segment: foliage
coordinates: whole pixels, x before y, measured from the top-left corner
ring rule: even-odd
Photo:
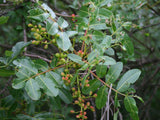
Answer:
[[[93,119],[92,111],[94,115],[104,108],[104,112],[101,116],[97,114],[97,119],[103,119],[104,114],[111,109],[115,114],[111,116],[107,113],[107,117],[114,120],[119,119],[118,114],[126,110],[120,110],[124,107],[133,120],[139,120],[138,110],[135,99],[136,98],[143,102],[142,98],[135,94],[136,91],[133,84],[137,81],[141,73],[139,69],[135,68],[129,69],[123,69],[127,60],[133,60],[137,58],[134,55],[134,47],[132,41],[128,32],[132,26],[132,22],[131,17],[127,19],[123,19],[122,16],[125,15],[123,8],[119,8],[119,13],[113,10],[118,6],[114,6],[114,0],[89,0],[81,1],[75,0],[72,5],[68,5],[67,8],[76,11],[77,14],[67,15],[60,14],[51,9],[51,7],[41,1],[35,1],[31,2],[23,1],[18,1],[13,4],[22,6],[25,8],[23,13],[20,14],[23,16],[23,26],[17,27],[17,33],[23,33],[23,37],[24,41],[19,42],[18,40],[14,40],[15,45],[13,46],[11,51],[7,50],[5,52],[5,56],[0,57],[0,76],[3,77],[13,76],[12,86],[9,90],[10,94],[2,99],[0,103],[0,117],[10,119],[45,119],[49,118],[54,119]],[[16,17],[15,13],[10,13],[10,16],[0,16],[0,24],[5,24],[10,22],[10,18],[12,15]],[[136,2],[135,6],[131,6],[134,8],[140,7],[138,2]],[[141,1],[141,5],[146,4],[146,2]],[[116,49],[120,49],[121,50],[117,53]],[[70,116],[74,113],[74,118]],[[36,52],[41,49],[40,53]],[[110,107],[110,102],[113,103]],[[66,16],[70,18],[65,19]],[[77,6],[80,4],[79,9]]]

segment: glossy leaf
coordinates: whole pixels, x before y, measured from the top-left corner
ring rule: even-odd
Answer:
[[[48,33],[51,35],[56,35],[54,34],[58,33],[58,24],[57,23],[52,21],[53,20],[47,20],[46,28]]]
[[[135,83],[136,81],[139,77],[141,73],[142,72],[138,69],[134,69],[127,71],[122,77],[119,81],[116,89],[121,92],[122,92],[126,91],[129,87],[131,83]]]
[[[106,86],[103,86],[98,90],[97,95],[95,103],[96,101],[96,106],[99,110],[100,109],[105,106],[107,99],[108,92]]]
[[[95,80],[90,80],[88,84],[91,86],[87,87],[84,87],[82,90],[83,94],[89,94],[91,90],[93,92],[94,92],[98,89],[101,84],[102,83],[98,80],[94,79]]]
[[[44,21],[50,16],[49,13],[44,12],[43,10],[39,8],[37,8],[29,10],[29,14],[28,18],[29,18],[39,21],[43,22]]]
[[[106,75],[105,78],[106,82],[110,83],[114,83],[116,81],[120,74],[123,68],[123,66],[122,62],[117,62],[116,64],[111,66],[109,69],[109,70]]]
[[[43,9],[49,12],[52,18],[55,18],[56,16],[52,9],[46,4],[44,2],[41,6],[43,7]]]
[[[35,80],[31,79],[27,81],[25,87],[25,89],[28,95],[34,100],[38,100],[39,99],[41,95],[40,88],[38,84]]]
[[[58,25],[63,29],[68,27],[68,22],[62,18],[60,16],[57,21]]]
[[[81,57],[75,54],[68,54],[68,58],[73,61],[81,65],[85,64],[83,63],[85,62],[83,62]]]
[[[105,76],[107,71],[107,66],[105,65],[97,65],[96,68],[96,73],[99,78],[101,78]]]
[[[68,36],[65,32],[59,32],[58,34],[60,35],[58,39],[57,40],[58,47],[62,49],[64,51],[68,50],[71,46],[71,44],[70,40]]]
[[[138,113],[138,109],[136,105],[136,101],[134,100],[135,99],[129,96],[126,96],[124,99],[124,104],[127,111],[130,112],[130,115],[133,120],[139,120]]]

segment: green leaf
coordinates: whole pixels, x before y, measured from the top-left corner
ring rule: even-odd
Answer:
[[[29,15],[31,15],[27,17],[29,18],[42,22],[46,20],[50,15],[42,10],[43,9],[37,8],[29,10]]]
[[[35,78],[35,79],[39,85],[44,91],[48,96],[57,96],[59,92],[59,90],[53,81],[53,80],[42,75],[40,75]]]
[[[119,81],[116,89],[120,92],[122,92],[126,91],[129,87],[131,83],[135,83],[136,81],[139,77],[141,73],[142,72],[138,69],[134,69],[127,71],[122,77]]]
[[[56,16],[52,9],[46,4],[44,3],[41,5],[43,9],[49,12],[52,18],[55,18]]]
[[[51,35],[56,35],[54,34],[58,33],[58,24],[57,23],[52,21],[53,20],[47,20],[46,28],[48,33]]]
[[[126,96],[124,99],[124,104],[127,111],[130,112],[130,116],[131,116],[133,120],[139,120],[138,113],[138,109],[136,105],[136,101],[134,100],[135,99],[129,96]]]
[[[57,40],[58,47],[62,49],[63,51],[67,51],[71,46],[71,44],[70,40],[68,36],[65,32],[59,32],[58,34],[60,35],[58,39]]]
[[[105,51],[105,55],[106,54],[111,56],[115,54],[114,49],[113,48],[109,48]]]
[[[16,73],[12,70],[2,69],[0,69],[0,77],[7,77],[15,74]]]
[[[111,44],[112,37],[107,35],[106,38],[105,36],[101,44],[99,45],[105,50],[107,48],[109,48]]]
[[[99,65],[112,65],[116,64],[116,61],[112,58],[108,56],[100,56],[99,58],[102,60],[104,60],[104,63],[100,62],[102,63],[99,63]]]
[[[57,87],[58,86],[62,84],[62,80],[60,75],[58,73],[50,71],[51,72],[47,72],[45,77],[47,77],[51,79],[54,83]]]
[[[43,72],[48,70],[48,66],[47,62],[44,61],[40,59],[38,59],[34,61],[35,67],[40,70],[43,71]]]
[[[112,0],[98,0],[98,2],[97,6],[100,7],[104,6],[114,1]]]
[[[20,89],[24,87],[25,85],[26,79],[25,81],[22,77],[21,79],[17,78],[15,79],[14,79],[12,83],[12,87],[15,89]]]
[[[98,21],[95,20],[94,22],[90,23],[89,28],[95,30],[103,30],[107,29],[106,23],[102,23]]]
[[[129,55],[133,55],[134,53],[134,47],[132,42],[130,38],[127,34],[125,34],[123,40],[122,39],[122,44],[125,48],[127,52]]]
[[[105,106],[107,100],[107,96],[108,94],[106,86],[103,86],[98,90],[97,95],[95,103],[96,101],[96,106],[99,110],[100,109]]]
[[[0,25],[3,24],[7,23],[7,22],[9,18],[9,16],[1,16],[0,19]]]
[[[22,51],[25,47],[31,44],[31,42],[20,42],[16,43],[16,44],[12,49],[13,55],[12,53],[12,58],[14,58],[18,56]]]
[[[107,70],[107,66],[105,65],[97,65],[96,68],[96,73],[99,78],[103,78],[106,74]]]
[[[92,38],[93,42],[96,41],[100,41],[104,39],[105,35],[102,31],[94,31],[92,35]]]
[[[84,6],[80,8],[79,13],[78,13],[80,17],[88,17],[89,16],[88,7]]]
[[[116,81],[120,74],[123,68],[123,63],[122,62],[118,62],[114,65],[113,65],[110,67],[108,72],[105,77],[105,81],[109,83],[114,83]]]
[[[66,35],[67,33],[68,37],[72,37],[77,34],[79,33],[76,31],[66,31]]]
[[[90,64],[94,59],[95,61],[95,57],[96,59],[99,55],[99,52],[97,50],[93,50],[88,56],[87,59]]]
[[[85,62],[83,62],[81,57],[75,54],[68,54],[68,58],[73,61],[81,65],[85,64],[83,63]]]
[[[113,14],[112,13],[110,10],[104,8],[100,8],[102,9],[99,9],[99,12],[98,17],[99,15],[100,19],[110,19],[108,18],[112,17]]]
[[[25,87],[25,89],[28,95],[34,100],[38,100],[39,99],[41,95],[40,88],[38,84],[35,80],[31,79],[27,81]]]
[[[101,84],[102,83],[98,80],[94,79],[95,80],[90,80],[88,84],[91,86],[87,87],[84,87],[82,90],[83,94],[87,94],[86,95],[90,93],[90,91],[94,92],[98,89]]]
[[[72,96],[70,92],[71,91],[69,91],[65,89],[60,89],[59,92],[59,96],[66,104],[70,104],[72,101]]]
[[[68,27],[68,22],[62,18],[60,16],[57,21],[58,25],[63,29]]]

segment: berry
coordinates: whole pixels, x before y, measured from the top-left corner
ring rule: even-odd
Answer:
[[[59,55],[61,54],[57,53],[54,55],[58,58],[61,56]]]
[[[48,45],[46,45],[45,44],[44,49],[48,49]]]
[[[76,111],[72,110],[71,109],[70,113],[74,113]]]
[[[32,27],[34,26],[30,23],[29,25],[28,23],[28,27]]]

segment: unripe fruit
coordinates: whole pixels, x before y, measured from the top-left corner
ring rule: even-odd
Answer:
[[[63,71],[67,72],[70,70],[66,69]]]
[[[28,24],[28,27],[32,27],[33,26],[30,22],[30,24]]]
[[[44,49],[48,49],[48,45],[46,45],[45,44]]]
[[[46,28],[41,28],[41,30],[39,31],[45,32],[46,30]]]
[[[75,91],[75,88],[72,88],[72,91]]]
[[[56,43],[56,40],[54,39],[51,40],[53,41],[51,42]]]
[[[38,27],[39,28],[43,27],[39,24]]]
[[[64,76],[65,76],[64,72],[62,72],[61,75]]]
[[[58,58],[61,56],[59,55],[61,54],[57,53],[54,55]]]
[[[62,58],[59,60],[63,63],[65,63],[65,59],[63,58]]]
[[[97,96],[97,94],[94,94],[93,97],[96,98]]]

